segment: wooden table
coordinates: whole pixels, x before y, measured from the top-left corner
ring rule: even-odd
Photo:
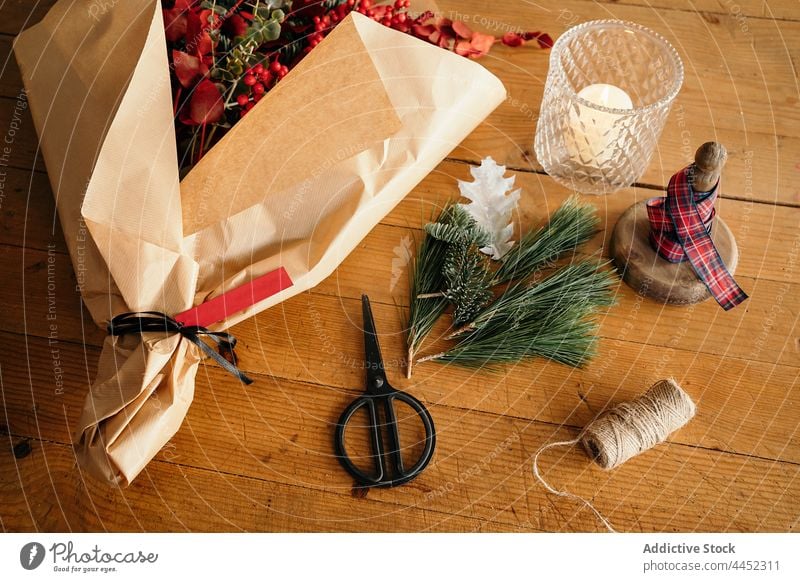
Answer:
[[[363,385],[359,295],[365,291],[371,296],[388,362],[403,362],[402,307],[407,305],[406,251],[434,203],[457,197],[456,178],[468,178],[469,165],[488,155],[513,169],[523,190],[522,227],[537,226],[569,193],[541,172],[531,145],[548,62],[548,51],[499,47],[482,62],[505,82],[510,98],[380,224],[328,281],[232,329],[241,342],[241,364],[258,382],[247,391],[213,364],[201,367],[194,402],[181,430],[130,487],[119,491],[80,472],[69,443],[94,370],[104,334],[83,314],[30,117],[25,110],[12,142],[0,200],[0,348],[3,416],[0,420],[0,525],[3,530],[355,531],[595,531],[603,526],[577,502],[548,495],[531,474],[531,455],[546,441],[570,438],[603,407],[634,397],[659,378],[673,375],[698,402],[698,416],[663,445],[609,473],[594,467],[578,448],[544,454],[541,463],[549,482],[588,498],[621,531],[792,531],[800,521],[800,328],[800,110],[796,67],[800,65],[800,9],[796,1],[636,0],[605,1],[563,0],[554,6],[515,1],[448,0],[440,5],[497,34],[510,29],[546,30],[556,37],[572,24],[602,17],[636,21],[666,35],[683,57],[687,76],[658,149],[640,184],[607,197],[590,199],[601,212],[603,231],[587,250],[604,246],[618,215],[634,201],[655,195],[704,140],[720,140],[730,151],[720,211],[736,236],[742,253],[737,278],[752,298],[727,314],[710,301],[692,308],[666,307],[641,298],[621,283],[618,305],[603,316],[600,356],[584,371],[536,360],[498,373],[468,371],[427,363],[407,382],[399,365],[389,370],[391,382],[427,402],[440,430],[435,460],[419,479],[403,487],[358,494],[331,454],[332,422]],[[0,134],[10,128],[22,83],[9,48],[15,34],[41,17],[52,2],[10,0],[0,8],[0,49],[6,57],[0,81]],[[63,387],[53,373],[63,367]],[[56,328],[47,317],[57,309]]]

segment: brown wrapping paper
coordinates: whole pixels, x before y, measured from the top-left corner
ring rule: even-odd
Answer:
[[[133,0],[110,4],[102,14],[89,10],[94,0],[60,0],[42,21],[16,38],[15,48],[64,232],[84,301],[94,320],[103,327],[112,316],[125,311],[152,310],[175,314],[283,266],[294,285],[212,327],[222,330],[315,285],[330,274],[378,222],[506,97],[501,82],[474,62],[378,24],[356,13],[347,19],[212,149],[183,180],[179,181],[167,54],[159,1]],[[150,334],[107,339],[76,432],[76,452],[83,467],[116,484],[129,484],[178,429],[193,398],[195,373],[200,359],[196,347],[178,335]]]

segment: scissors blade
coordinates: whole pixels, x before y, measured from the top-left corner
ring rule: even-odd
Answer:
[[[367,383],[367,394],[385,394],[388,388],[380,347],[368,295],[362,295],[363,326],[364,330],[365,360]]]

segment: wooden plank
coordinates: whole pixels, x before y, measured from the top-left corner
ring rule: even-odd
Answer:
[[[721,531],[786,530],[799,516],[795,499],[800,490],[800,466],[670,444],[633,460],[612,473],[598,470],[578,449],[543,455],[543,468],[550,479],[590,498],[624,531],[705,530]],[[332,425],[358,388],[349,391],[282,380],[259,379],[258,389],[244,388],[216,367],[206,366],[198,376],[197,396],[183,427],[159,457],[181,466],[158,489],[169,486],[190,468],[202,468],[226,475],[238,475],[350,497],[351,482],[332,455]],[[370,491],[367,498],[392,506],[412,507],[515,526],[521,525],[551,531],[586,531],[599,527],[590,512],[583,511],[572,501],[552,498],[531,479],[530,456],[544,443],[576,434],[551,425],[428,403],[437,423],[437,453],[430,467],[416,480],[402,488]],[[48,390],[38,397],[38,383],[32,383],[33,393],[28,405],[58,411]],[[39,425],[48,438],[57,424],[45,415]],[[71,405],[63,413],[72,426],[79,408]],[[210,491],[206,483],[195,486],[198,493]],[[352,513],[345,504],[339,516]],[[24,392],[12,398],[25,400]],[[149,473],[135,483],[148,481]],[[19,385],[14,378],[4,384]],[[57,472],[59,484],[66,479]]]
[[[236,532],[240,531],[331,532],[522,531],[526,528],[434,512],[425,508],[403,507],[351,496],[188,467],[162,461],[153,461],[133,485],[125,489],[112,488],[79,471],[71,447],[51,442],[32,441],[32,454],[16,462],[9,450],[7,437],[0,437],[3,444],[0,461],[0,523],[5,532],[36,531],[189,532]]]
[[[21,75],[12,51],[13,36],[0,36],[0,61],[2,64],[0,70],[0,97],[16,98],[24,87],[21,79]]]
[[[91,343],[100,346],[105,333],[96,326],[87,315],[83,317],[80,296],[77,290],[77,282],[68,256],[54,252],[33,251],[18,247],[0,246],[0,272],[7,283],[0,286],[0,318],[6,322],[14,322],[13,329],[4,330],[43,337],[54,336],[59,339]]]
[[[749,19],[742,19],[739,15],[752,18],[795,20],[800,20],[800,11],[793,0],[739,0],[732,2],[711,0],[589,0],[610,10],[616,5],[643,7],[666,14],[675,10],[697,12],[707,15],[730,15],[742,26],[749,24]],[[3,17],[0,21],[0,34],[14,35],[40,20],[56,0],[37,0],[33,5],[27,0],[6,0],[1,9]],[[546,12],[556,11],[564,18],[570,18],[569,14],[562,13],[563,8],[560,4],[556,8],[541,3],[537,8]],[[440,0],[439,5],[447,12],[448,3],[444,0]]]
[[[46,173],[10,168],[0,168],[4,174],[0,183],[0,244],[25,247],[46,251],[51,248],[62,254],[66,253],[67,249],[56,211],[54,199]]]
[[[597,0],[597,4],[638,6],[660,11],[667,18],[670,11],[677,10],[702,13],[705,18],[710,18],[714,15],[731,15],[740,26],[747,26],[752,18],[795,20],[800,20],[800,10],[794,0],[718,0]]]

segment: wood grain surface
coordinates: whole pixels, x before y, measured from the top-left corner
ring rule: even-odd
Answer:
[[[198,375],[195,400],[180,431],[128,489],[101,484],[79,469],[70,443],[105,335],[82,310],[31,118],[25,111],[2,174],[0,205],[0,530],[22,531],[600,531],[603,526],[576,501],[551,496],[532,478],[531,455],[546,442],[571,438],[602,409],[637,395],[659,378],[674,376],[698,404],[698,416],[666,443],[610,472],[600,470],[577,448],[544,453],[540,464],[548,481],[587,498],[621,531],[793,531],[800,522],[800,107],[796,63],[800,62],[800,8],[795,0],[719,2],[712,0],[568,0],[552,4],[513,1],[439,0],[442,11],[484,31],[543,30],[556,37],[578,21],[615,17],[647,25],[671,40],[685,62],[686,79],[651,164],[640,183],[610,196],[585,198],[599,208],[602,230],[581,252],[606,254],[616,220],[630,205],[660,194],[670,175],[687,163],[700,143],[716,139],[730,151],[718,208],[740,249],[736,277],[751,299],[727,314],[712,301],[688,307],[667,306],[648,300],[620,282],[617,305],[602,315],[600,356],[582,371],[538,360],[494,371],[473,371],[432,363],[420,364],[411,380],[404,379],[403,311],[408,305],[407,256],[427,219],[443,204],[458,197],[456,179],[469,179],[469,165],[489,155],[514,170],[523,193],[518,219],[521,231],[538,226],[570,193],[542,173],[531,147],[550,53],[533,48],[496,47],[482,62],[505,82],[510,97],[430,175],[359,246],[324,283],[233,328],[243,369],[257,381],[246,389],[214,365],[204,363]],[[360,293],[371,297],[391,384],[423,399],[435,418],[439,434],[434,461],[418,479],[401,488],[359,492],[332,456],[333,425],[344,406],[363,389]],[[10,48],[15,34],[39,20],[53,2],[13,0],[0,5],[0,135],[9,127],[22,86]],[[55,330],[48,319],[48,287],[55,290]],[[439,327],[422,351],[437,350]]]

